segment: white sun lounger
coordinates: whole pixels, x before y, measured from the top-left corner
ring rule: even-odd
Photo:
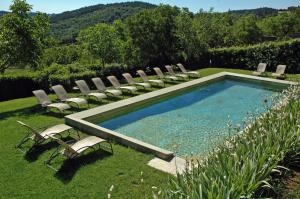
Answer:
[[[260,75],[264,74],[267,66],[267,63],[259,63],[259,64],[256,71],[253,72],[253,75]]]
[[[111,89],[107,88],[101,78],[97,77],[96,78],[92,78],[92,80],[94,84],[99,92],[103,92],[107,94],[109,94],[113,96],[118,96],[122,95],[122,91],[118,89]]]
[[[153,69],[157,75],[160,79],[165,79],[174,80],[174,81],[178,80],[178,77],[169,75],[164,75],[160,68],[156,67],[153,68]]]
[[[186,74],[190,76],[198,76],[199,78],[200,74],[198,71],[187,71],[185,67],[180,63],[177,64],[177,65],[184,75],[185,74]]]
[[[20,125],[26,128],[28,132],[25,137],[22,138],[20,142],[16,145],[16,147],[24,152],[26,152],[21,149],[22,145],[26,143],[27,141],[32,140],[34,143],[31,147],[27,152],[34,148],[36,146],[41,144],[50,138],[50,136],[60,135],[61,137],[61,133],[68,131],[70,135],[70,130],[73,128],[69,126],[64,124],[61,124],[50,127],[45,127],[40,129],[36,129],[20,121],[17,121]]]
[[[115,89],[119,89],[129,92],[133,93],[133,92],[137,91],[137,88],[134,86],[121,86],[120,82],[118,80],[115,76],[108,76],[107,78]]]
[[[275,73],[272,73],[272,76],[275,77],[279,78],[280,77],[284,77],[286,68],[286,65],[278,65]]]
[[[47,94],[46,94],[44,90],[34,90],[33,93],[37,99],[39,103],[41,106],[46,108],[51,109],[51,108],[56,109],[61,112],[65,111],[66,110],[71,108],[68,104],[64,103],[52,103],[52,102],[49,98]]]
[[[125,78],[128,83],[128,84],[133,85],[139,86],[145,88],[143,89],[151,88],[151,87],[150,83],[145,83],[147,82],[142,83],[138,82],[135,82],[132,76],[130,75],[132,74],[127,73],[123,73],[125,74],[122,74],[124,78]]]
[[[170,75],[173,76],[174,76],[184,79],[190,77],[188,75],[184,74],[175,73],[172,67],[173,66],[167,65],[165,67]]]
[[[113,149],[111,143],[104,139],[94,136],[89,136],[78,141],[74,143],[65,142],[57,137],[52,136],[50,137],[61,145],[57,148],[57,150],[52,153],[48,160],[45,161],[45,163],[48,167],[56,171],[58,170],[51,166],[51,161],[55,159],[57,156],[61,155],[67,158],[68,159],[73,159],[83,154],[86,150],[91,149],[94,151],[102,149],[103,146],[105,149],[109,149],[112,154],[113,154]],[[103,143],[106,143],[110,146],[104,146],[100,145]]]
[[[164,82],[161,80],[157,80],[157,79],[155,80],[149,79],[145,72],[142,70],[138,70],[137,72],[144,82],[147,83],[158,85],[160,85],[164,86]]]
[[[86,99],[80,98],[77,97],[73,98],[68,97],[68,94],[62,85],[56,85],[51,87],[52,89],[55,93],[60,101],[62,102],[71,103],[69,104],[74,103],[79,109],[80,105],[88,104]]]
[[[89,98],[94,98],[99,101],[100,101],[105,98],[107,98],[107,96],[103,93],[91,91],[89,87],[85,81],[83,80],[79,80],[75,81],[76,84],[79,89],[83,95],[88,97]]]

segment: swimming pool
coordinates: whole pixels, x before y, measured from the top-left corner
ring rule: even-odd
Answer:
[[[154,91],[109,104],[66,116],[66,123],[86,133],[99,136],[105,139],[111,139],[119,143],[147,153],[151,153],[162,159],[168,160],[174,157],[174,153],[180,156],[188,154],[200,155],[205,154],[217,144],[224,141],[225,138],[233,135],[228,132],[228,123],[235,125],[241,124],[242,129],[245,118],[250,115],[262,113],[271,105],[271,98],[283,89],[294,83],[286,81],[224,72],[220,73]]]
[[[204,154],[216,144],[223,141],[229,135],[228,124],[237,125],[243,125],[245,119],[252,113],[261,113],[265,111],[267,107],[271,105],[271,98],[279,90],[270,85],[262,85],[241,81],[225,79],[203,86],[201,86],[189,92],[137,110],[111,119],[103,122],[98,123],[98,125],[162,148],[172,151],[181,156],[191,154]]]

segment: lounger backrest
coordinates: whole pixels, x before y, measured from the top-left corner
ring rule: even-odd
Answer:
[[[67,154],[71,157],[73,155],[79,154],[74,150],[74,149],[62,140],[56,137],[52,136],[50,136],[50,137],[62,146],[64,147],[67,152]]]
[[[137,72],[144,82],[148,82],[149,80],[147,75],[146,74],[143,70],[138,70]]]
[[[51,87],[57,96],[61,101],[66,101],[64,100],[68,99],[68,95],[66,91],[62,85],[55,85],[57,86],[53,86]]]
[[[172,67],[173,66],[167,65],[165,67],[170,75],[175,75],[175,73]]]
[[[265,72],[267,64],[265,63],[259,63],[259,64],[257,68],[257,72],[263,73],[264,72]]]
[[[115,88],[119,88],[121,86],[118,80],[115,76],[108,76],[107,78],[110,82]]]
[[[97,89],[97,90],[101,91],[105,91],[106,89],[106,87],[101,78],[97,77],[96,78],[92,78],[92,80]]]
[[[52,103],[52,102],[47,95],[44,90],[36,90],[34,91],[33,92],[33,93],[37,99],[39,103],[40,104],[44,107],[46,107],[48,105]]]
[[[182,72],[184,73],[188,72],[187,71],[184,66],[180,63],[177,64],[177,65]]]
[[[280,74],[281,75],[285,73],[286,65],[278,65],[276,70],[276,74]]]
[[[126,80],[129,84],[134,84],[135,83],[131,75],[132,74],[126,73],[122,74],[122,75]]]
[[[85,81],[83,80],[78,80],[74,82],[76,83],[76,84],[83,95],[88,95],[91,91],[89,87]]]
[[[157,74],[159,78],[164,78],[164,74],[162,72],[160,68],[156,67],[153,68],[156,73]]]
[[[34,134],[37,139],[43,139],[43,138],[35,129],[28,125],[20,121],[17,121],[17,123],[18,123],[22,126],[24,127],[29,131]]]

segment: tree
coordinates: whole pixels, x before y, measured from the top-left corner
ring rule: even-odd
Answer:
[[[81,31],[79,35],[78,40],[94,57],[100,59],[102,63],[102,67],[106,67],[105,66],[106,63],[110,63],[114,61],[118,61],[120,57],[120,46],[121,41],[118,37],[118,34],[116,30],[113,26],[106,24],[103,24],[103,23],[86,29]]]
[[[128,18],[125,22],[128,28],[130,37],[132,38],[132,44],[139,54],[140,59],[142,62],[138,64],[145,66],[150,65],[161,65],[175,61],[176,49],[176,37],[174,33],[175,29],[175,18],[179,13],[179,9],[171,6],[162,5],[157,8],[150,10],[146,10]]]
[[[250,14],[252,15],[247,15],[239,18],[234,25],[232,33],[235,40],[237,44],[252,44],[260,42],[262,37],[262,33],[258,26],[257,25],[257,20],[255,16],[255,15]]]
[[[4,15],[0,20],[0,73],[4,73],[5,69],[11,66],[20,67],[30,66],[35,69],[37,68],[44,48],[44,40],[49,29],[49,21],[48,17],[44,14],[40,13],[32,17],[28,14],[32,8],[25,0],[14,0],[12,5],[10,7],[11,13]]]
[[[179,15],[175,17],[175,23],[176,27],[175,31],[175,35],[177,38],[177,48],[178,60],[186,61],[191,60],[198,60],[198,59],[203,52],[207,49],[207,45],[198,37],[196,29],[193,24],[193,17],[192,19],[193,14],[188,11],[187,9],[183,9]]]

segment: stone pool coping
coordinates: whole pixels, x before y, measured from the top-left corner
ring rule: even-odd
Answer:
[[[155,156],[164,160],[171,160],[174,156],[173,152],[161,148],[144,142],[139,140],[116,132],[102,127],[92,123],[86,120],[96,116],[98,117],[103,116],[107,114],[122,110],[131,106],[142,104],[146,102],[150,102],[156,99],[162,98],[162,97],[174,94],[180,91],[209,83],[220,79],[227,78],[243,79],[252,80],[260,82],[267,82],[276,85],[296,85],[297,83],[289,81],[283,80],[273,79],[262,77],[226,72],[223,72],[211,75],[179,84],[147,93],[129,98],[112,103],[87,110],[66,116],[65,117],[65,122],[69,125],[86,133],[98,136],[105,139],[111,139],[119,143],[136,149],[143,152],[154,154]]]

